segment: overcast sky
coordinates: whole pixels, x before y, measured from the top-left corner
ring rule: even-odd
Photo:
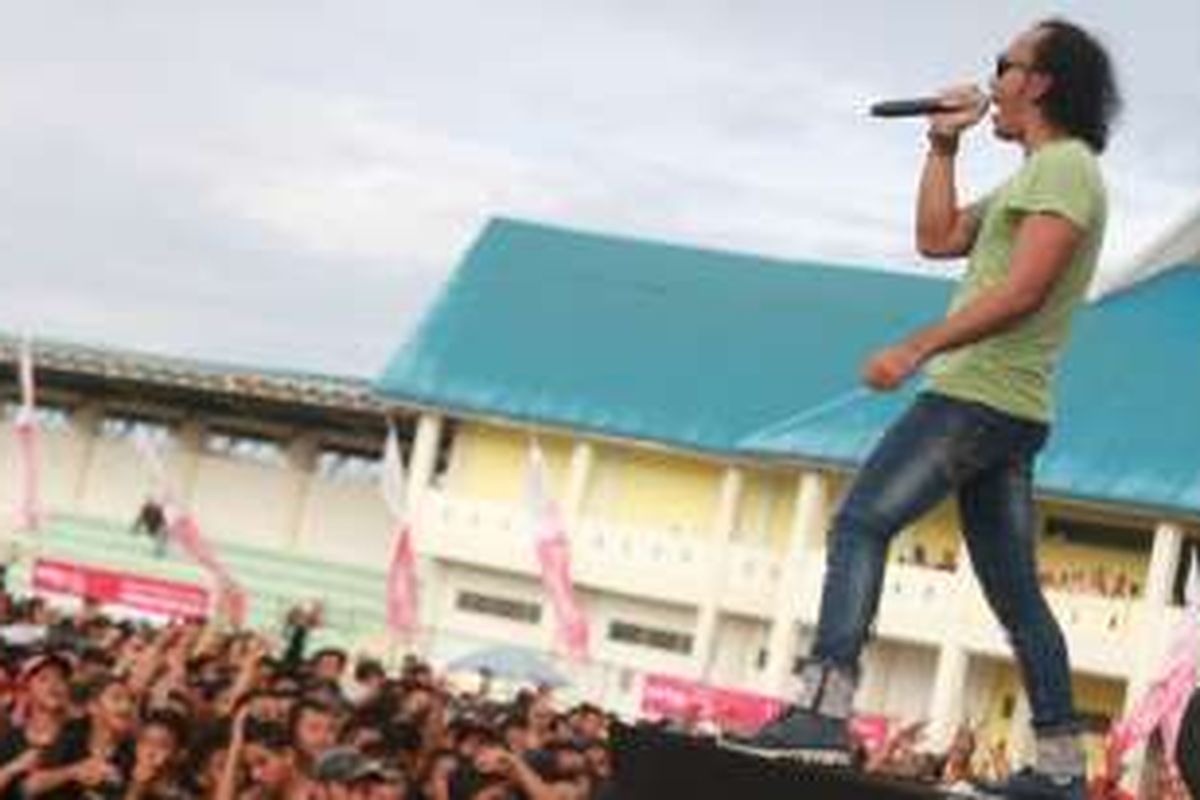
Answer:
[[[920,123],[870,121],[863,111],[873,99],[922,93],[965,80],[982,80],[1011,35],[1047,14],[1064,14],[1098,30],[1115,55],[1127,100],[1126,113],[1106,160],[1113,206],[1104,280],[1200,201],[1200,7],[1198,0],[1088,0],[1074,3],[854,0],[441,0],[425,3],[373,0],[105,0],[0,1],[0,329],[196,357],[296,369],[373,376],[403,339],[489,216],[508,215],[587,229],[793,258],[927,270],[910,249],[911,210],[922,145]],[[1019,154],[979,132],[966,144],[962,170],[967,193],[986,189],[1018,164]]]

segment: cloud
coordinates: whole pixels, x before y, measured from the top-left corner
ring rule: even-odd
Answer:
[[[293,131],[284,120],[271,120],[245,131],[246,147],[206,159],[206,190],[216,211],[259,226],[297,252],[371,259],[393,258],[443,264],[471,238],[491,208],[513,205],[551,211],[554,201],[553,180],[546,170],[505,150],[449,137],[400,120],[390,120],[357,103],[303,95],[294,100],[305,107],[303,130]]]
[[[0,315],[7,327],[32,325],[75,338],[304,368],[371,373],[413,324],[488,216],[506,214],[584,228],[786,257],[928,269],[911,253],[911,214],[922,149],[920,124],[868,121],[862,108],[875,97],[925,90],[984,70],[1005,36],[1043,13],[1033,1],[986,8],[936,0],[920,8],[854,1],[829,4],[678,0],[563,3],[515,0],[495,9],[465,0],[422,6],[382,3],[247,4],[224,0],[182,6],[137,0],[113,9],[50,0],[13,8],[0,35],[5,62],[0,77],[0,168],[7,178],[0,196]],[[1106,163],[1114,198],[1106,277],[1192,204],[1200,177],[1200,94],[1187,76],[1198,70],[1195,3],[1167,3],[1152,16],[1115,0],[1067,1],[1063,11],[1109,30],[1128,77],[1129,112]],[[965,146],[961,167],[965,196],[987,189],[1017,165],[1020,154],[986,143],[981,135]]]

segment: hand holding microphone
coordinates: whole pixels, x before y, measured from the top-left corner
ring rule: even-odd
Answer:
[[[870,112],[873,116],[885,118],[896,118],[918,116],[925,116],[929,118],[932,132],[944,136],[956,136],[982,119],[989,105],[989,96],[975,84],[952,87],[935,96],[877,102],[871,106]]]

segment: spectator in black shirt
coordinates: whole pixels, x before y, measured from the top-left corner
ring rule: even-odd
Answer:
[[[134,758],[133,735],[138,721],[133,694],[124,682],[113,676],[91,688],[87,715],[66,724],[55,741],[46,751],[38,766],[26,780],[24,788],[26,797],[50,800],[69,800],[81,798],[112,800],[123,797],[132,770]]]
[[[125,800],[171,800],[188,796],[183,790],[180,770],[186,750],[186,723],[183,717],[171,711],[157,711],[151,713],[144,721],[136,739],[135,753],[129,788]]]

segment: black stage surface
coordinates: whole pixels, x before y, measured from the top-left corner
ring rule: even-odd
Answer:
[[[674,735],[650,728],[618,726],[613,732],[614,757],[616,773],[616,797],[620,800],[731,800],[802,800],[807,797],[822,800],[897,799],[945,800],[964,796],[942,792],[930,787],[874,777],[853,770],[774,762],[721,749],[711,740]]]

